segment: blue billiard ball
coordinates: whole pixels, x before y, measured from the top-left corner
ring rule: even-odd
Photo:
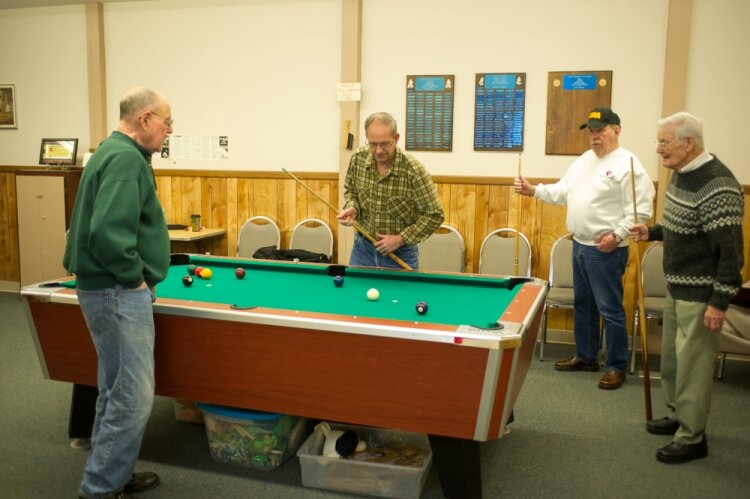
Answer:
[[[333,280],[333,284],[337,287],[342,287],[344,283],[344,278],[341,276],[335,276]]]
[[[425,302],[421,301],[416,304],[416,310],[420,315],[424,315],[427,312],[428,308],[428,304]]]

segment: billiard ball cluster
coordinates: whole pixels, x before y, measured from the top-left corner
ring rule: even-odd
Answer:
[[[211,278],[213,273],[211,269],[206,267],[206,268],[193,265],[188,265],[187,270],[188,274],[182,278],[182,282],[184,286],[189,287],[193,284],[194,280],[193,275],[207,280]]]

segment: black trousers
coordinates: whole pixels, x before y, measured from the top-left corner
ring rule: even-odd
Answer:
[[[98,395],[98,388],[89,386],[74,384],[73,388],[68,430],[69,438],[90,438],[92,433],[96,410],[96,402]]]

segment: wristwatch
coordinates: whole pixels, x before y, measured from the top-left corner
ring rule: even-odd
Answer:
[[[617,244],[621,243],[622,241],[622,237],[619,236],[616,232],[612,232],[612,235]]]

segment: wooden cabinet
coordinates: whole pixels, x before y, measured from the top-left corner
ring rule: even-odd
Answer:
[[[62,263],[64,254],[66,234],[70,221],[82,169],[64,170],[25,170],[16,172],[16,194],[17,198],[20,275],[22,286],[67,275]]]

